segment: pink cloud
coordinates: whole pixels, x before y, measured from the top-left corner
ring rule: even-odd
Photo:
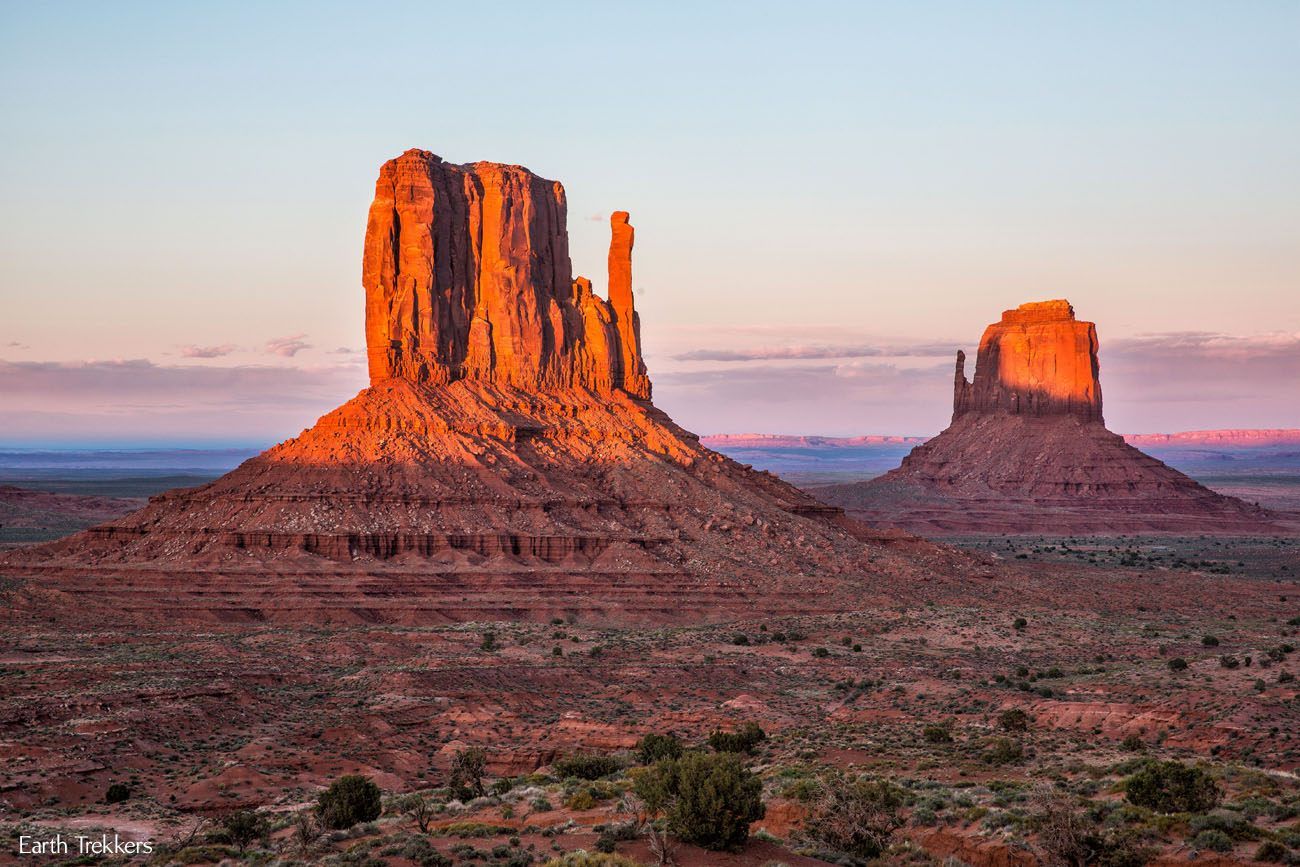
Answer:
[[[161,365],[146,359],[66,362],[0,362],[0,405],[6,406],[5,440],[77,439],[92,440],[105,438],[155,440],[162,437],[203,439],[224,438],[272,442],[296,433],[324,413],[347,400],[366,384],[364,373],[355,364],[314,367]]]
[[[268,353],[284,357],[293,357],[300,351],[311,348],[311,344],[305,342],[306,333],[298,333],[292,335],[270,339],[266,344],[266,349]]]
[[[231,354],[236,348],[232,343],[213,346],[190,345],[182,347],[180,351],[182,357],[191,358],[208,359],[222,357]]]

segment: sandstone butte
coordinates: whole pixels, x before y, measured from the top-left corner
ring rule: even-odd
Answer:
[[[914,449],[897,468],[874,480],[813,489],[815,494],[860,519],[930,535],[959,535],[965,533],[1101,533],[1178,532],[1276,533],[1276,514],[1214,492],[1125,442],[1104,427],[1097,330],[1093,323],[1078,320],[1068,300],[1025,303],[987,327],[980,341],[973,380],[966,379],[964,352],[957,352],[952,421],[948,429]]]
[[[594,295],[591,280],[571,274],[564,188],[521,167],[483,162],[455,166],[428,152],[412,149],[381,167],[367,226],[362,264],[370,386],[306,430],[202,487],[166,492],[135,513],[53,543],[6,554],[4,574],[27,578],[18,604],[105,621],[434,622],[580,615],[622,622],[672,622],[859,608],[897,588],[969,574],[973,561],[966,555],[895,533],[874,532],[791,486],[710,451],[652,404],[632,290],[633,228],[625,211],[612,214],[607,299]]]

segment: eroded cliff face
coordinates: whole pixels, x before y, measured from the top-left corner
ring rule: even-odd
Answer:
[[[1098,356],[1098,340],[1094,323],[1076,320],[1073,307],[1065,300],[1026,303],[1013,310],[1004,311],[1000,322],[988,325],[980,341],[973,384],[964,375],[965,353],[957,352],[953,420],[968,413],[986,413],[1035,416],[1071,415],[1086,421],[1103,422]]]
[[[632,229],[625,211],[612,215],[609,302],[592,294],[590,280],[573,277],[566,224],[567,208],[563,185],[540,177],[523,167],[484,162],[456,166],[427,151],[411,150],[382,166],[367,224],[363,262],[367,350],[372,385],[394,378],[421,384],[445,384],[465,378],[529,388],[587,388],[604,393],[618,388],[637,398],[650,399],[650,385],[640,353],[638,323],[631,290]]]

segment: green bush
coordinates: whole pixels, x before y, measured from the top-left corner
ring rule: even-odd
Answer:
[[[1013,732],[1023,732],[1028,730],[1031,721],[1027,712],[1020,708],[1011,708],[1004,711],[999,715],[998,722],[999,727],[1006,731]]]
[[[1222,853],[1230,852],[1233,847],[1233,840],[1222,831],[1211,829],[1199,833],[1192,841],[1192,845],[1198,850],[1207,850]]]
[[[679,739],[671,734],[648,733],[640,739],[636,747],[636,755],[640,764],[649,765],[661,760],[679,758],[683,752],[683,748]]]
[[[662,761],[634,776],[634,790],[651,811],[665,813],[670,831],[685,841],[714,851],[739,849],[747,838],[750,824],[764,816],[761,780],[743,765],[739,756],[732,753],[687,753],[678,759]]]
[[[334,781],[329,788],[319,795],[317,808],[323,825],[327,828],[336,830],[349,828],[359,823],[373,821],[380,816],[382,809],[382,797],[380,788],[368,778],[360,775],[345,775]]]
[[[989,764],[998,765],[1008,764],[1020,761],[1023,756],[1023,747],[1020,741],[1011,738],[997,737],[989,740],[982,756],[983,761]]]
[[[1176,657],[1168,661],[1168,666],[1171,671],[1177,672],[1186,670],[1188,668],[1188,664],[1186,660],[1180,657]]]
[[[707,741],[709,746],[717,752],[745,753],[752,752],[757,745],[766,740],[767,735],[759,725],[751,721],[744,724],[733,732],[725,732],[721,730],[716,730],[710,734]]]
[[[1207,635],[1202,636],[1201,642],[1203,646],[1210,647],[1215,647],[1219,646],[1220,642],[1218,638],[1212,635]]]
[[[105,799],[106,803],[111,804],[121,803],[130,799],[131,795],[131,790],[128,785],[121,783],[113,783],[106,789]]]
[[[614,773],[622,769],[622,765],[615,757],[592,754],[576,754],[555,761],[552,765],[552,769],[558,777],[563,778],[573,777],[585,780],[596,780]]]
[[[1287,856],[1288,854],[1286,847],[1276,841],[1270,840],[1262,843],[1257,849],[1254,857],[1254,861],[1261,862],[1281,863]]]
[[[266,837],[271,827],[266,817],[251,810],[235,810],[227,815],[222,819],[222,826],[229,840],[242,852],[255,840]]]
[[[954,740],[947,725],[938,724],[928,724],[923,729],[923,737],[926,742],[935,744],[944,743],[950,743]]]
[[[1150,761],[1125,781],[1126,797],[1130,803],[1162,813],[1189,812],[1204,812],[1214,808],[1219,803],[1221,793],[1217,785],[1207,772],[1199,768],[1188,766],[1176,761]]]

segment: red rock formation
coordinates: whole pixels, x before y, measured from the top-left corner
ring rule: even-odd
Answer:
[[[1065,300],[1026,303],[1013,310],[1004,311],[1000,322],[989,325],[980,341],[974,383],[967,382],[964,375],[965,354],[958,351],[953,419],[967,413],[997,413],[1038,416],[1068,414],[1087,420],[1102,421],[1102,399],[1099,379],[1098,342],[1094,323],[1077,321],[1072,306]]]
[[[650,400],[651,387],[641,355],[639,317],[634,309],[631,270],[631,256],[634,240],[634,228],[628,223],[628,212],[618,211],[611,215],[611,242],[608,259],[609,301],[614,313],[621,350],[619,374],[615,382],[631,394]]]
[[[981,341],[973,383],[964,376],[965,353],[957,352],[953,422],[944,432],[914,449],[896,470],[866,482],[817,488],[814,493],[863,520],[935,535],[974,533],[1199,532],[1276,532],[1276,515],[1213,491],[1133,447],[1104,427],[1095,325],[1076,320],[1069,302],[1062,300],[1021,305],[987,328]]]
[[[382,167],[366,233],[363,274],[371,386],[306,430],[205,486],[156,496],[145,509],[56,543],[18,552],[5,571],[41,577],[40,585],[110,619],[149,620],[164,609],[178,619],[403,622],[552,617],[581,611],[623,621],[724,619],[764,611],[822,611],[858,608],[870,582],[934,574],[952,554],[895,534],[877,534],[781,481],[712,452],[649,403],[650,386],[641,357],[630,270],[633,232],[623,211],[612,217],[609,303],[593,294],[590,281],[570,274],[563,188],[520,167],[481,163],[456,167],[425,151],[409,151]]]
[[[481,162],[463,166],[450,164],[427,151],[411,150],[382,166],[368,220],[363,261],[363,282],[366,292],[366,339],[372,384],[396,377],[419,383],[444,384],[467,378],[533,388],[587,387],[604,393],[618,387],[639,398],[649,399],[650,386],[640,354],[639,331],[630,284],[632,230],[625,211],[613,214],[610,256],[610,304],[594,296],[585,278],[573,279],[568,247],[566,198],[562,184],[541,178],[523,167]]]

